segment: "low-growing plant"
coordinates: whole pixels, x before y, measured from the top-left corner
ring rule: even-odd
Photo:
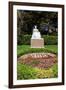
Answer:
[[[17,68],[17,79],[35,79],[36,78],[35,75],[36,77],[36,73],[35,69],[29,66],[22,64],[18,63]]]
[[[36,65],[40,63],[40,61],[34,60],[30,63],[33,65],[33,64]]]
[[[43,53],[47,52],[57,54],[58,51],[57,50],[58,46],[57,48],[57,45],[45,45],[44,48],[31,48],[30,45],[18,45],[17,50],[17,55],[18,57],[25,54],[30,53],[36,53],[45,52]]]
[[[54,78],[58,76],[57,70],[58,72],[57,65],[56,63],[53,67],[52,67],[48,69],[44,69],[36,68],[29,66],[25,64],[18,63],[17,66],[17,78],[18,80],[25,79],[39,79],[50,78]]]
[[[41,79],[46,78],[50,78],[54,76],[53,73],[52,69],[38,69],[37,67],[36,71],[37,69],[37,78],[43,78]]]
[[[55,77],[59,76],[58,75],[58,66],[56,62],[55,66],[54,64],[52,68],[54,76]]]

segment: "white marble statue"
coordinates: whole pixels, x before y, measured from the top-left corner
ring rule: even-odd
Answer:
[[[36,24],[33,30],[33,33],[31,39],[41,39],[41,35],[37,28]]]

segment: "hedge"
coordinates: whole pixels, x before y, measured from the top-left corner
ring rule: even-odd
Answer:
[[[57,45],[58,41],[58,37],[56,36],[47,35],[43,35],[42,38],[44,38],[44,44],[47,45]],[[30,45],[31,35],[19,35],[17,39],[19,39],[17,41],[18,45]]]
[[[58,40],[57,36],[44,35],[43,36],[44,40],[44,44],[47,45],[57,45],[58,41]]]

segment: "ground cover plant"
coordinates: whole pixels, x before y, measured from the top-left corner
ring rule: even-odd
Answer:
[[[55,65],[48,69],[44,69],[34,68],[30,66],[24,64],[18,63],[17,68],[17,74],[18,72],[17,77],[18,80],[25,79],[38,79],[51,78],[56,78],[58,74],[58,69],[57,62]]]
[[[23,79],[38,79],[42,78],[40,79],[47,78],[56,78],[58,75],[58,66],[56,62],[52,67],[48,68],[42,68],[32,67],[33,64],[37,65],[39,62],[38,63],[35,59],[31,64],[31,65],[24,64],[19,62],[17,64],[17,78],[18,80]],[[24,54],[39,52],[37,53],[41,52],[46,53],[50,52],[55,54],[57,57],[57,47],[58,49],[57,45],[45,45],[45,47],[43,48],[30,48],[30,46],[28,45],[18,45],[17,52],[18,58],[22,55],[26,55]]]

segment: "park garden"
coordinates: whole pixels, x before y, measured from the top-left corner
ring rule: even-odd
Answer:
[[[17,78],[18,80],[27,79],[38,79],[53,78],[57,78],[58,76],[58,56],[57,58],[58,52],[58,27],[57,22],[58,24],[58,16],[57,12],[53,12],[37,11],[30,11],[18,10],[17,13]],[[41,36],[44,40],[44,48],[31,48],[31,42],[32,32],[35,24],[36,26],[37,24],[37,27],[41,34]],[[48,57],[46,60],[46,57],[44,61],[44,58],[41,57],[41,59],[39,58],[35,59],[37,58],[34,58],[26,57],[26,55],[32,54],[36,53],[37,53],[38,56],[41,53],[48,53],[48,55],[51,54],[51,56],[54,55],[54,57]],[[42,63],[41,61],[42,59]],[[25,58],[22,58],[23,57]]]

